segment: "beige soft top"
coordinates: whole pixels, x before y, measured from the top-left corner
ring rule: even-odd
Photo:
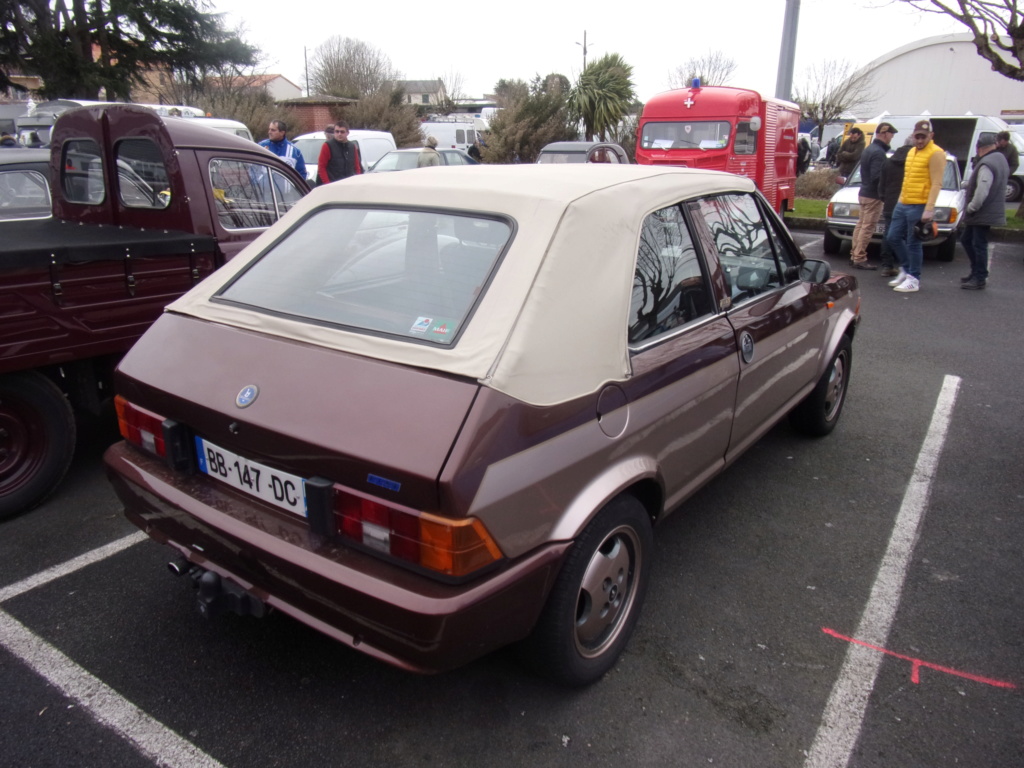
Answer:
[[[469,377],[518,399],[537,405],[556,404],[593,392],[605,383],[630,377],[627,331],[633,277],[641,224],[649,213],[683,200],[714,193],[755,189],[748,179],[711,171],[631,165],[582,164],[439,167],[402,172],[360,175],[316,189],[225,266],[168,307],[168,311],[383,360]],[[434,347],[276,317],[208,300],[285,233],[302,217],[320,206],[339,203],[364,206],[395,205],[499,214],[512,218],[519,227],[489,287],[454,347]]]

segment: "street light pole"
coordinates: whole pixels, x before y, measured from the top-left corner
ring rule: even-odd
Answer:
[[[791,99],[794,63],[800,5],[800,0],[786,0],[786,8],[780,49],[778,70],[775,93],[776,98],[787,100]]]
[[[585,71],[586,67],[587,47],[587,33],[585,29],[583,39],[583,43],[575,43],[582,46],[583,58],[583,70]]]

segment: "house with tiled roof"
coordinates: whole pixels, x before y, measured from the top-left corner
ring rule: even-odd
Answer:
[[[406,95],[406,103],[418,106],[439,104],[446,96],[444,85],[442,79],[434,79],[430,80],[400,80],[395,82],[396,87],[402,88]]]

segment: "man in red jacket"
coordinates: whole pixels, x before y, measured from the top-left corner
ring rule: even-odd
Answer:
[[[358,147],[349,140],[349,125],[344,121],[337,121],[333,129],[333,137],[327,140],[322,147],[318,159],[318,172],[317,176],[318,184],[325,184],[359,174],[363,173]]]

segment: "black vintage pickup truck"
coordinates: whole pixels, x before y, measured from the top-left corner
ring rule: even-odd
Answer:
[[[131,105],[104,105],[66,111],[53,126],[50,150],[0,149],[0,519],[34,507],[56,488],[71,462],[76,438],[76,412],[99,412],[110,399],[110,383],[115,364],[168,304],[226,261],[278,219],[308,191],[307,182],[281,160],[252,142],[179,118],[161,119],[153,110]]]

